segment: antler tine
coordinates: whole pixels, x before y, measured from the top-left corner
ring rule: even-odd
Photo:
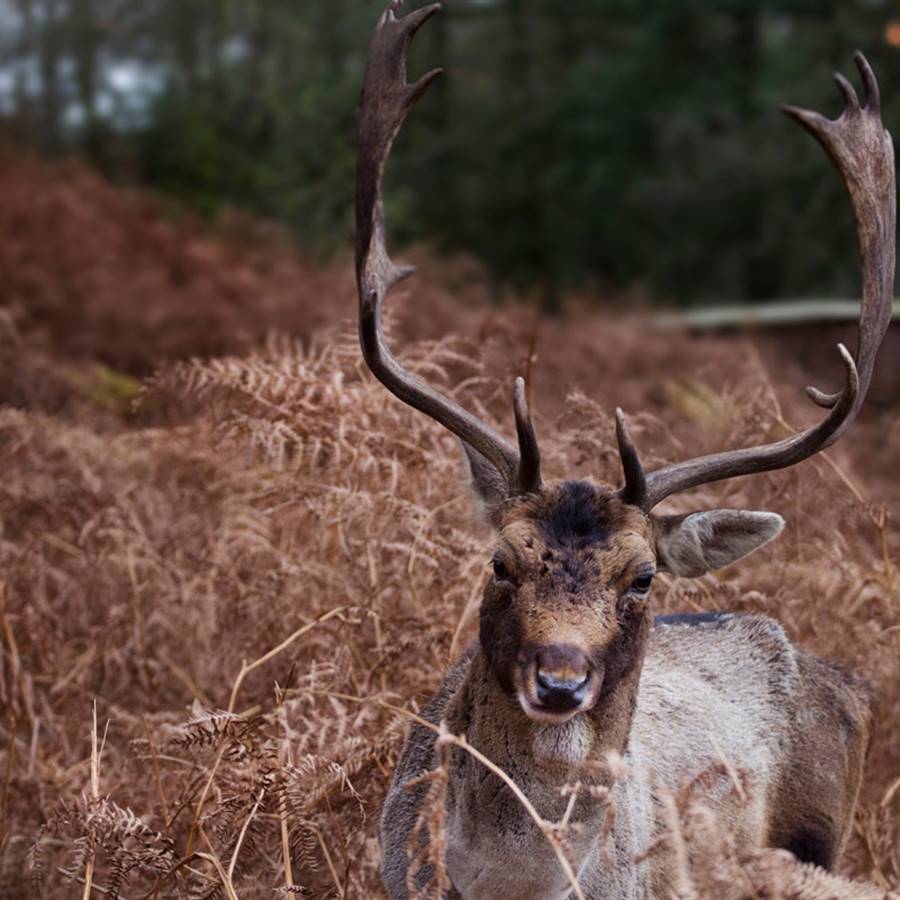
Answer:
[[[870,188],[873,183],[893,184],[894,171],[893,150],[889,134],[880,127],[880,92],[874,73],[862,53],[857,52],[854,57],[865,91],[865,105],[861,107],[854,91],[843,77],[836,74],[835,79],[845,98],[849,86],[852,98],[836,123],[820,117],[811,120],[808,113],[788,107],[785,112],[795,118],[816,137],[842,172],[856,218],[862,265],[862,307],[856,357],[860,378],[860,394],[855,415],[867,392],[877,353],[891,319],[892,300],[895,259],[896,192],[892,189],[879,193]],[[850,154],[837,126],[846,117],[857,117],[873,125],[864,133],[875,149],[863,159]],[[830,409],[837,401],[840,394],[828,394],[811,387],[806,390],[817,405]],[[840,431],[829,440],[832,444],[840,435]]]
[[[670,495],[704,483],[791,466],[830,446],[842,435],[856,415],[867,393],[877,353],[891,319],[895,265],[896,197],[893,141],[881,122],[879,88],[873,72],[860,52],[854,56],[865,91],[865,105],[861,106],[855,90],[843,76],[834,76],[847,105],[838,120],[830,120],[816,112],[790,107],[782,108],[819,141],[841,174],[852,203],[859,237],[862,275],[862,299],[856,362],[842,345],[837,345],[845,367],[846,384],[839,394],[826,394],[814,388],[807,389],[813,401],[831,411],[818,425],[776,443],[701,457],[667,466],[646,476],[646,491],[636,494],[641,507],[647,511]],[[623,498],[638,481],[640,464],[622,419],[619,424],[619,440],[626,476]]]
[[[358,117],[358,137],[356,213],[356,264],[359,298],[359,327],[362,352],[371,371],[396,397],[439,422],[494,465],[506,481],[511,494],[537,489],[540,485],[539,452],[523,395],[517,386],[515,408],[521,453],[489,426],[401,366],[386,344],[381,326],[381,306],[390,287],[413,272],[411,267],[399,267],[391,261],[386,248],[381,184],[383,172],[394,141],[409,112],[442,70],[433,69],[413,84],[406,83],[406,56],[413,37],[420,27],[442,7],[438,2],[398,19],[395,15],[404,0],[392,0],[379,21],[369,51]]]
[[[535,493],[541,488],[540,452],[527,401],[524,378],[518,376],[515,381],[514,398],[514,410],[518,440],[520,449],[520,460],[518,470],[518,487],[521,493]]]
[[[641,507],[646,503],[646,477],[635,445],[630,435],[625,416],[621,408],[616,408],[616,433],[619,452],[625,480],[625,484],[619,494],[625,503]]]

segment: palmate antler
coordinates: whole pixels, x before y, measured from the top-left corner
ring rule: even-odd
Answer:
[[[414,269],[395,266],[386,250],[381,184],[384,168],[393,143],[406,116],[441,71],[433,70],[411,85],[406,82],[406,56],[413,37],[423,23],[441,8],[439,3],[424,7],[398,20],[395,15],[404,0],[392,0],[378,23],[370,49],[358,116],[358,139],[356,214],[356,265],[359,299],[359,322],[361,349],[371,372],[398,398],[439,422],[498,469],[510,494],[528,493],[540,489],[540,456],[525,397],[524,380],[515,380],[514,407],[519,446],[518,451],[495,430],[401,366],[386,344],[381,326],[381,306],[391,286],[411,274]]]
[[[806,389],[814,402],[832,411],[819,424],[781,441],[753,448],[723,452],[675,463],[645,475],[621,410],[617,410],[617,433],[625,477],[622,497],[648,511],[668,496],[692,487],[737,476],[785,468],[810,457],[834,443],[854,419],[867,393],[876,356],[891,318],[895,267],[896,200],[894,155],[891,137],[881,122],[879,88],[871,68],[860,52],[854,56],[865,89],[866,103],[862,107],[852,86],[840,73],[834,77],[847,105],[839,118],[832,121],[815,112],[787,106],[782,110],[801,124],[819,141],[839,170],[852,201],[860,245],[862,272],[862,300],[856,361],[842,344],[837,346],[845,368],[846,385],[841,393],[830,395],[813,388]]]
[[[833,396],[808,387],[812,401],[831,411],[819,424],[787,439],[758,447],[713,454],[672,464],[645,474],[621,409],[617,411],[617,438],[626,483],[619,493],[624,500],[648,511],[670,495],[705,483],[792,466],[835,443],[854,419],[868,390],[875,359],[891,317],[895,264],[896,207],[894,157],[891,138],[881,122],[877,81],[862,53],[855,56],[865,90],[866,102],[862,107],[851,84],[841,75],[834,76],[847,104],[843,114],[834,122],[814,112],[788,107],[783,108],[821,143],[843,177],[854,209],[861,251],[863,290],[856,361],[842,345],[837,346],[845,368],[845,388]],[[441,423],[499,471],[511,496],[540,490],[540,454],[525,398],[524,380],[518,377],[513,398],[519,450],[486,424],[401,366],[386,344],[381,327],[381,305],[391,287],[414,271],[394,265],[386,250],[381,185],[384,167],[402,122],[441,71],[433,70],[411,85],[406,82],[406,57],[412,38],[425,21],[440,9],[440,3],[424,7],[399,20],[395,14],[404,0],[392,0],[378,23],[369,54],[358,117],[356,270],[358,283],[360,340],[365,360],[375,376],[401,400]]]

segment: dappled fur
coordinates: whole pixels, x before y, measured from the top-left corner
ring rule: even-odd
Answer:
[[[659,897],[673,884],[675,859],[667,845],[636,863],[663,830],[658,792],[672,790],[717,765],[741,776],[740,790],[725,776],[698,783],[705,803],[731,831],[738,851],[749,852],[768,846],[790,849],[801,859],[830,866],[846,840],[869,736],[869,697],[859,680],[794,648],[778,623],[762,615],[722,615],[653,621],[648,600],[633,596],[627,587],[637,565],[653,559],[656,526],[651,517],[622,503],[609,489],[581,481],[547,487],[540,495],[506,501],[497,546],[516,588],[489,583],[482,606],[480,636],[450,673],[425,715],[463,736],[516,781],[546,821],[559,821],[566,807],[565,784],[609,786],[614,816],[607,841],[598,841],[607,821],[608,805],[582,792],[574,806],[569,839],[585,895],[593,899]],[[453,750],[445,826],[447,870],[461,896],[469,898],[563,898],[570,887],[545,836],[505,785],[465,752]],[[560,637],[579,642],[603,680],[593,706],[563,724],[546,724],[526,716],[515,693],[519,668],[536,646]],[[434,733],[416,725],[409,736],[382,814],[383,878],[392,897],[407,897],[407,844],[424,795],[422,789],[406,790],[403,784],[437,765]],[[608,753],[622,754],[629,774],[614,781],[606,765]],[[425,884],[431,867],[423,866],[414,880]]]

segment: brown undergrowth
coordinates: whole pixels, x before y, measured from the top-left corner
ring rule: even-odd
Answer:
[[[314,305],[315,329],[260,315],[246,341],[227,342],[228,304],[223,304],[221,356],[189,362],[210,351],[187,325],[176,350],[151,330],[138,342],[126,328],[114,353],[74,353],[61,328],[32,319],[27,283],[1,320],[0,497],[0,777],[0,881],[3,897],[339,897],[379,897],[378,813],[407,724],[474,631],[474,614],[485,574],[488,533],[474,518],[457,445],[442,429],[399,404],[364,372],[352,327],[352,280],[344,269],[317,273],[316,290],[296,285],[296,303]],[[688,786],[665,800],[667,839],[682,850],[682,879],[672,896],[713,898],[746,889],[761,897],[876,898],[900,887],[900,723],[900,580],[892,463],[900,447],[897,406],[882,406],[862,420],[834,453],[785,472],[709,486],[672,501],[672,509],[746,505],[781,512],[789,522],[782,539],[725,573],[693,581],[660,578],[655,611],[714,609],[768,612],[800,643],[865,673],[878,693],[877,726],[853,839],[840,870],[869,888],[792,867],[782,854],[739,857]],[[764,341],[651,334],[631,323],[575,311],[538,327],[524,307],[488,312],[479,289],[424,278],[397,294],[392,328],[412,368],[508,429],[510,373],[530,367],[547,474],[618,481],[612,412],[618,402],[631,411],[633,434],[651,462],[760,441],[812,420],[799,389],[810,376]],[[144,384],[136,413],[132,378],[153,358],[173,359]],[[434,804],[422,826],[440,832],[441,772],[429,780]],[[140,332],[147,310],[129,302],[116,313]],[[261,282],[286,310],[294,296],[260,273]],[[209,243],[227,281],[230,252],[209,238]],[[544,823],[564,853],[566,823]],[[130,342],[141,345],[134,367],[119,366]],[[728,778],[741,791],[741,773],[724,769],[702,776]],[[260,335],[278,324],[303,338]],[[75,291],[73,316],[92,299]]]

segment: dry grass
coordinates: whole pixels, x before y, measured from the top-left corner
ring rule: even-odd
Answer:
[[[102,283],[77,272],[104,268],[101,237],[55,274],[28,272],[25,248],[4,271],[7,314],[0,318],[0,460],[0,778],[0,876],[4,897],[271,897],[279,892],[314,897],[380,897],[376,820],[409,717],[433,690],[453,655],[474,633],[473,612],[485,574],[487,532],[473,519],[456,442],[438,427],[403,407],[363,372],[352,326],[352,279],[346,269],[315,271],[308,283],[286,286],[278,273],[314,271],[279,249],[260,250],[279,261],[237,305],[218,300],[217,287],[244,265],[232,246],[155,220],[143,203],[84,180],[75,212],[90,219],[115,208],[120,232],[128,223],[169,233],[164,254],[138,240],[148,293],[125,304],[128,247]],[[745,504],[783,513],[789,526],[782,539],[720,577],[662,581],[655,597],[657,612],[703,608],[769,612],[802,644],[863,671],[878,689],[878,722],[855,833],[841,872],[875,887],[854,889],[787,868],[782,857],[738,859],[687,787],[668,802],[670,836],[684,845],[684,880],[676,896],[719,897],[746,876],[762,896],[877,897],[900,886],[900,595],[893,467],[900,445],[897,405],[883,405],[856,426],[845,447],[795,470],[706,488],[673,502],[674,508]],[[414,368],[508,428],[510,374],[523,368],[536,334],[535,400],[549,474],[618,479],[611,412],[618,402],[632,411],[633,433],[651,461],[761,440],[813,415],[801,397],[805,374],[772,343],[641,334],[634,324],[576,312],[538,327],[524,308],[490,312],[478,287],[445,288],[425,277],[394,298],[404,357]],[[210,248],[197,294],[174,294],[165,272],[192,239]],[[54,172],[28,163],[61,234],[73,234]],[[145,384],[140,410],[131,412],[135,381],[152,359],[178,359]],[[107,334],[91,310],[114,309],[121,325]],[[34,308],[35,296],[58,297],[65,287],[69,306]],[[198,303],[190,320],[170,318],[187,301]],[[274,325],[305,336],[261,338]],[[234,337],[232,315],[254,324]],[[439,771],[428,787],[438,802],[443,788]],[[212,353],[233,354],[191,363],[186,357]]]

